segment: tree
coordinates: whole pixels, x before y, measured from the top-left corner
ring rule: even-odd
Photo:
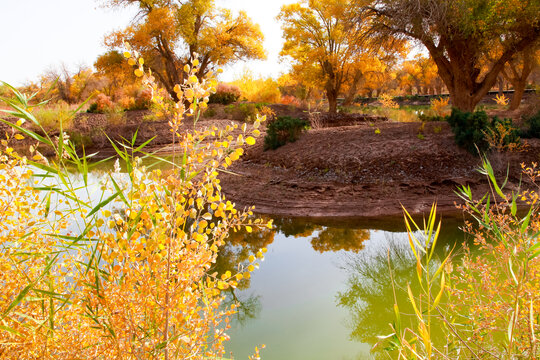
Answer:
[[[125,86],[136,82],[136,76],[134,75],[132,67],[128,64],[123,55],[118,50],[110,50],[104,54],[100,55],[94,64],[94,66],[98,74],[106,79],[105,91],[107,95],[112,97],[115,101],[120,89]]]
[[[533,69],[539,65],[540,55],[540,42],[538,42],[536,47],[530,47],[516,54],[505,66],[502,71],[504,78],[510,83],[511,83],[514,89],[514,93],[509,108],[511,110],[516,110],[519,106],[523,97],[529,76],[532,73]]]
[[[371,29],[376,33],[388,34],[416,40],[426,47],[437,66],[438,72],[448,89],[454,106],[465,111],[473,111],[476,105],[487,93],[496,82],[498,76],[507,62],[517,53],[530,47],[540,36],[540,0],[521,1],[509,0],[373,0],[369,6],[359,6],[359,16],[361,20],[368,16],[373,16],[374,27]],[[480,77],[480,58],[489,48],[490,40],[499,39],[502,45],[502,52],[484,75]]]
[[[323,84],[329,104],[329,112],[337,113],[337,99],[345,83],[361,81],[361,73],[358,66],[362,58],[373,51],[374,44],[361,36],[367,28],[367,24],[361,21],[357,21],[353,0],[303,0],[297,3],[283,6],[277,18],[282,22],[283,36],[285,40],[281,55],[290,57],[293,61],[293,71],[299,74],[309,82]]]
[[[139,6],[140,11],[133,24],[123,30],[111,33],[104,42],[112,49],[122,47],[125,40],[145,58],[146,64],[173,99],[177,101],[178,97],[174,89],[175,84],[183,84],[185,74],[184,69],[197,54],[200,64],[197,76],[200,80],[216,66],[221,66],[237,60],[250,59],[261,59],[265,57],[262,46],[263,36],[258,26],[253,23],[243,11],[235,18],[229,10],[216,8],[213,0],[162,1],[134,0],[106,0],[109,6]]]

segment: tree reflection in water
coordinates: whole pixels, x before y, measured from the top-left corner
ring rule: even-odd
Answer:
[[[312,222],[306,220],[290,218],[275,218],[274,222],[277,231],[287,236],[293,236],[296,238],[313,236],[311,242],[313,249],[321,253],[329,251],[336,252],[342,250],[357,253],[364,248],[363,242],[370,239],[370,231],[366,229],[356,229],[349,226],[335,227],[327,227],[322,225],[318,225]]]
[[[389,259],[392,268],[396,286],[396,296],[400,310],[411,313],[414,311],[407,306],[407,296],[405,290],[408,282],[414,284],[415,264],[414,257],[407,244],[393,239],[388,239],[388,247],[378,247],[372,251],[348,256],[344,268],[349,274],[347,282],[347,290],[337,294],[338,305],[348,308],[350,313],[351,339],[374,345],[377,341],[376,336],[388,334],[391,330],[388,324],[394,319],[393,305],[394,301],[394,294],[389,269]]]
[[[417,295],[420,291],[420,287],[416,274],[416,261],[410,248],[405,233],[397,236],[386,236],[386,242],[380,242],[357,254],[347,254],[344,269],[348,274],[345,291],[338,293],[337,298],[338,305],[347,308],[350,314],[351,339],[372,345],[376,344],[378,340],[377,336],[386,335],[392,332],[389,324],[393,322],[395,318],[393,307],[395,298],[400,310],[402,327],[412,326],[411,321],[414,317],[414,311],[408,300],[407,290],[407,284],[410,284],[412,292]],[[435,250],[435,257],[442,258],[456,243],[461,244],[464,240],[464,234],[459,229],[457,222],[444,226]],[[388,358],[386,354],[375,354],[376,357],[382,356]],[[393,288],[390,272],[391,267],[394,284]],[[455,250],[453,254],[459,254],[459,250]],[[432,265],[437,266],[437,260]]]

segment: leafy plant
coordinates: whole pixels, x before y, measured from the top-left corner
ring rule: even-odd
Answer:
[[[448,110],[449,108],[449,103],[450,99],[449,97],[443,98],[444,97],[440,97],[435,99],[431,99],[431,105],[430,107],[433,111],[437,117],[444,117],[450,114]]]
[[[264,150],[272,149],[276,149],[281,146],[282,146],[289,142],[294,142],[299,138],[301,133],[308,128],[309,124],[308,121],[288,116],[281,116],[267,126],[267,134],[264,139]]]
[[[0,300],[0,356],[8,358],[36,357],[54,359],[95,358],[149,359],[221,358],[224,353],[223,344],[228,338],[225,333],[230,316],[235,312],[235,305],[224,305],[222,291],[237,286],[240,280],[248,277],[263,255],[264,249],[250,259],[249,264],[218,274],[209,273],[230,230],[242,227],[249,231],[271,225],[251,217],[252,211],[240,212],[219,191],[218,170],[225,169],[243,153],[243,144],[254,144],[254,138],[244,129],[236,139],[230,140],[232,128],[214,136],[211,129],[180,134],[179,127],[185,116],[192,115],[195,123],[201,110],[207,107],[203,96],[181,97],[174,108],[159,97],[153,98],[154,103],[170,116],[173,136],[173,155],[168,172],[152,171],[141,165],[142,158],[156,158],[144,152],[147,142],[135,148],[135,136],[121,147],[112,143],[128,172],[121,174],[118,159],[114,171],[109,172],[100,184],[103,192],[93,198],[89,170],[101,163],[89,164],[89,158],[79,156],[61,127],[58,139],[23,128],[21,123],[26,120],[42,128],[32,111],[27,97],[11,87],[14,97],[6,102],[10,109],[2,111],[20,119],[13,127],[19,133],[2,141],[3,149],[0,153],[3,171],[0,180],[0,219],[5,226],[0,233],[0,282],[2,289]],[[27,137],[55,149],[56,161],[48,161],[32,146],[29,160],[14,153],[11,142]],[[198,69],[196,58],[186,73],[187,82],[176,87],[184,94],[207,93],[216,79],[198,80],[194,74]],[[136,73],[150,89],[158,89],[152,77],[144,74],[143,60],[126,51],[126,57],[135,58],[138,65]],[[76,183],[68,170],[75,168],[82,175]],[[185,101],[192,103],[188,111],[183,110]]]
[[[395,102],[392,96],[388,94],[382,94],[379,96],[379,100],[383,108],[395,109],[399,109],[399,104]]]
[[[532,116],[526,119],[525,123],[528,125],[528,129],[526,131],[522,132],[522,136],[524,137],[531,138],[540,138],[540,110],[539,112]]]
[[[455,141],[457,145],[464,148],[472,154],[478,154],[478,151],[483,152],[487,151],[490,147],[485,138],[485,134],[489,127],[488,115],[483,111],[478,111],[473,113],[460,111],[455,107],[447,120],[453,130]]]
[[[209,104],[215,103],[219,104],[228,105],[235,102],[239,100],[240,94],[240,90],[237,86],[220,83],[217,88],[216,92],[210,95],[209,100]]]
[[[408,298],[414,309],[412,325],[407,327],[396,301],[394,306],[395,320],[392,326],[392,334],[380,338],[389,351],[396,351],[399,359],[482,359],[486,358],[507,359],[536,359],[540,354],[537,335],[540,330],[540,249],[540,215],[538,199],[540,172],[535,166],[523,169],[537,189],[509,194],[498,184],[490,163],[485,159],[480,170],[486,176],[493,191],[479,200],[474,200],[471,188],[462,186],[459,193],[465,204],[463,208],[477,223],[477,227],[467,221],[465,229],[473,238],[478,249],[474,252],[464,243],[465,254],[460,262],[453,262],[451,251],[440,263],[433,258],[433,251],[440,229],[440,224],[435,223],[435,205],[423,227],[419,227],[405,210],[405,218],[411,250],[416,258],[416,273],[421,289],[416,295],[407,285]],[[518,199],[529,204],[528,211],[521,215],[518,211]],[[435,336],[435,330],[442,334]]]
[[[511,119],[499,119],[498,117],[494,117],[491,122],[490,126],[484,133],[486,140],[492,149],[496,149],[498,151],[521,151],[524,147],[519,136],[520,130],[514,126]]]
[[[494,97],[495,102],[499,105],[504,106],[508,105],[509,101],[509,99],[503,94],[501,95],[496,95],[495,99]]]

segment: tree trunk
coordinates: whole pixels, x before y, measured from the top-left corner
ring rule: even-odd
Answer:
[[[514,110],[518,109],[518,108],[521,103],[525,90],[526,84],[526,80],[521,80],[523,81],[515,82],[514,85],[514,93],[510,103],[509,110]]]
[[[504,87],[504,80],[503,76],[499,76],[498,79],[498,95],[501,96],[503,95]]]
[[[333,114],[337,113],[337,94],[336,92],[331,90],[327,90],[327,95],[329,106],[329,113],[333,113]]]
[[[359,70],[355,75],[353,81],[345,98],[343,105],[346,106],[350,106],[353,102],[358,90],[358,85],[362,77],[362,74]]]

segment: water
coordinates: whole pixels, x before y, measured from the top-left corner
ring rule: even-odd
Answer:
[[[304,220],[286,219],[276,219],[277,230],[270,235],[259,237],[259,245],[265,242],[268,252],[260,268],[253,273],[249,288],[237,292],[236,297],[248,300],[252,317],[247,316],[234,320],[228,334],[232,337],[227,346],[227,356],[236,359],[246,359],[258,344],[267,345],[261,355],[264,360],[285,359],[371,359],[370,349],[375,344],[377,335],[386,335],[392,331],[388,325],[393,319],[392,306],[394,302],[388,273],[387,256],[389,248],[392,265],[396,270],[397,284],[413,282],[414,266],[402,224],[403,219],[388,219],[364,223],[352,221],[344,223],[326,222],[318,225]],[[436,251],[442,255],[454,243],[463,241],[463,235],[458,229],[459,221],[449,219],[443,223],[443,231]],[[387,230],[369,229],[370,223]]]
[[[251,280],[243,283],[230,299],[235,298],[242,304],[239,315],[234,318],[228,333],[232,339],[226,345],[226,356],[235,359],[247,359],[261,343],[267,345],[261,354],[264,360],[303,359],[369,359],[377,357],[369,352],[377,340],[376,335],[386,335],[392,332],[388,324],[392,322],[394,298],[388,268],[388,256],[395,272],[399,305],[402,312],[412,313],[402,289],[410,282],[414,292],[414,264],[406,236],[402,218],[382,218],[366,220],[311,220],[288,218],[274,218],[275,229],[249,233],[232,233],[226,246],[221,251],[216,268],[218,272],[234,271],[236,264],[243,262],[262,247],[266,247],[268,251],[259,269],[253,272]],[[460,219],[445,218],[436,253],[442,256],[456,243],[461,243],[465,237],[458,227],[461,223]],[[94,172],[89,176],[90,187],[78,196],[96,203],[102,196],[98,184],[104,177],[104,173]],[[73,182],[81,182],[80,178],[74,174]]]

